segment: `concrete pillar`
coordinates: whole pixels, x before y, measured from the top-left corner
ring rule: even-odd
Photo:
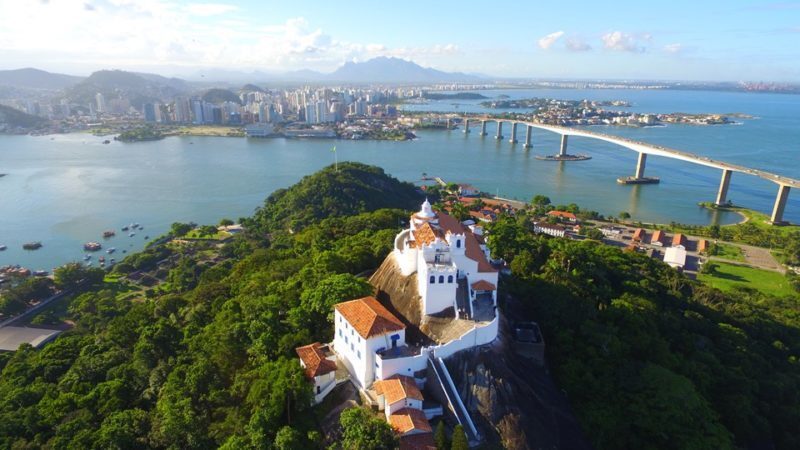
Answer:
[[[509,141],[512,145],[513,144],[517,143],[516,136],[517,124],[516,122],[512,122],[511,127],[511,136]]]
[[[451,129],[451,122],[449,116],[446,120],[446,129],[449,130]]]
[[[727,169],[723,169],[723,172],[715,203],[717,205],[722,205],[726,204],[727,200],[727,194],[730,182],[732,171]]]
[[[531,142],[532,126],[527,126],[526,133],[524,148],[528,149],[532,147]]]
[[[486,122],[487,121],[483,120],[481,122],[481,129],[480,136],[485,136],[487,135],[486,128]]]
[[[559,154],[559,156],[566,156],[567,154],[568,135],[564,134],[561,139],[561,144]]]
[[[790,186],[784,185],[779,185],[778,191],[774,205],[770,221],[774,224],[783,224],[783,215],[785,207],[787,202],[790,189]]]
[[[464,127],[463,131],[464,133],[468,133],[470,132],[469,127],[469,119],[465,119],[464,122]]]
[[[495,139],[500,140],[504,139],[503,138],[502,131],[502,126],[503,122],[501,121],[497,121],[497,130],[496,134]]]
[[[644,173],[646,164],[647,154],[643,152],[640,152],[638,158],[636,169],[635,178],[639,179],[640,178],[644,178]]]

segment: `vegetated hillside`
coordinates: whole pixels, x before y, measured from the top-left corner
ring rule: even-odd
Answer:
[[[207,102],[216,104],[220,104],[227,101],[236,103],[241,105],[241,100],[237,94],[227,89],[217,88],[213,88],[208,90],[202,95],[202,99]]]
[[[116,264],[113,275],[152,274],[165,280],[156,288],[142,288],[142,284],[105,281],[68,300],[63,319],[73,320],[76,326],[39,351],[26,346],[15,353],[0,353],[0,448],[249,449],[275,448],[320,450],[335,442],[321,438],[318,410],[311,410],[312,387],[305,379],[294,348],[316,341],[328,342],[333,335],[332,304],[370,294],[369,283],[352,275],[376,267],[391,250],[399,222],[409,211],[383,209],[358,215],[316,220],[275,247],[241,234],[219,247],[213,242],[154,244]],[[352,201],[379,207],[397,202],[386,195],[382,203],[367,189],[359,200],[363,179],[381,180],[390,190],[402,185],[374,167],[350,168],[349,176],[336,177],[324,173],[317,177],[327,180],[330,192],[352,192]],[[281,198],[306,198],[307,180],[285,190]],[[34,323],[53,323],[62,308],[35,316]],[[183,236],[186,227],[176,224],[174,234]]]
[[[19,127],[24,128],[34,128],[46,122],[46,120],[40,117],[28,114],[5,105],[0,105],[0,125],[4,125],[9,128],[15,128]]]
[[[94,73],[84,80],[66,91],[66,95],[71,101],[81,104],[93,104],[97,93],[102,93],[107,103],[116,98],[124,98],[129,100],[131,105],[136,108],[141,108],[144,103],[167,100],[187,92],[173,79],[169,79],[155,75],[143,75],[131,72],[116,70],[103,70]]]
[[[31,89],[54,90],[62,89],[76,84],[84,78],[75,76],[48,72],[33,68],[22,68],[24,69],[4,70],[0,70],[0,86],[8,86],[16,88]]]
[[[746,289],[726,294],[689,279],[660,261],[592,241],[574,241],[531,234],[526,217],[517,219],[503,218],[489,228],[492,253],[509,261],[512,275],[504,284],[518,309],[517,320],[536,320],[544,332],[551,369],[560,387],[566,392],[590,440],[599,449],[642,448],[703,448],[800,449],[800,439],[796,431],[800,416],[800,294],[783,298]]]
[[[241,87],[240,92],[266,92],[262,88],[254,84],[245,84],[245,85]]]
[[[343,162],[338,165],[338,170],[333,166],[329,166],[314,174],[306,177],[290,189],[276,190],[255,213],[251,227],[262,231],[289,230],[296,231],[313,222],[332,216],[352,215],[381,208],[417,209],[423,198],[412,184],[400,181],[388,175],[380,168],[355,162]]]

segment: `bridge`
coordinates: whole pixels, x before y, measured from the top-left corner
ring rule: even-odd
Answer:
[[[509,124],[511,128],[509,143],[517,144],[517,126],[521,125],[526,127],[524,148],[528,149],[532,147],[531,143],[532,131],[535,128],[555,133],[561,135],[561,143],[558,157],[567,156],[568,138],[572,136],[589,138],[608,142],[639,153],[633,180],[643,180],[648,155],[664,157],[722,170],[722,175],[714,204],[725,205],[732,174],[735,172],[758,177],[776,184],[778,188],[770,219],[772,224],[784,224],[783,216],[790,189],[800,187],[800,180],[795,179],[764,171],[722,161],[675,149],[613,135],[576,128],[514,119],[508,119],[483,116],[452,116],[463,121],[463,133],[470,133],[470,121],[480,122],[480,136],[487,136],[487,123],[496,122],[495,140],[503,140],[503,124]]]

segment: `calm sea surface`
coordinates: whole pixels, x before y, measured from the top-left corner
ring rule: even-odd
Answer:
[[[9,248],[0,254],[0,265],[21,264],[32,269],[50,269],[65,262],[82,258],[82,243],[101,239],[102,230],[117,229],[117,236],[103,244],[128,252],[143,248],[145,234],[154,237],[165,232],[173,221],[216,223],[221,219],[250,215],[268,194],[334,162],[330,148],[336,144],[339,160],[354,160],[381,166],[402,180],[418,181],[423,172],[452,181],[470,183],[483,190],[511,198],[528,199],[538,193],[550,196],[555,203],[575,203],[608,215],[628,211],[636,219],[666,223],[730,223],[739,219],[736,215],[709,212],[698,207],[697,202],[714,199],[721,172],[711,169],[657,157],[648,158],[647,175],[662,177],[660,185],[622,186],[614,182],[618,176],[633,175],[637,153],[613,145],[579,138],[570,139],[570,152],[592,154],[590,161],[562,163],[535,160],[534,155],[557,153],[559,136],[535,130],[532,151],[507,142],[511,130],[506,125],[504,142],[492,139],[494,128],[482,139],[475,128],[468,136],[459,131],[421,131],[416,141],[398,142],[175,137],[153,142],[102,145],[102,139],[86,134],[43,136],[0,136],[0,182],[0,242]],[[710,157],[800,178],[800,96],[709,92],[606,90],[483,90],[487,97],[506,95],[512,98],[546,97],[570,99],[629,100],[636,112],[672,112],[747,113],[756,117],[739,125],[719,126],[674,126],[646,128],[597,127],[593,129],[698,153]],[[728,197],[736,203],[766,212],[771,208],[777,188],[770,182],[734,173]],[[477,101],[438,101],[423,105],[405,105],[409,110],[484,112]],[[792,192],[785,218],[800,222],[800,193]],[[145,227],[132,238],[118,229],[134,221]],[[38,251],[22,251],[22,243],[40,240],[44,246]],[[518,128],[518,139],[524,139],[524,127]]]

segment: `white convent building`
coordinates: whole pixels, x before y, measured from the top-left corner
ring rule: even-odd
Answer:
[[[498,271],[490,264],[482,229],[476,226],[466,226],[447,214],[434,212],[427,199],[419,211],[412,215],[409,226],[395,237],[393,250],[382,267],[392,267],[396,277],[406,279],[416,274],[417,301],[412,302],[415,319],[396,315],[390,308],[373,296],[342,302],[334,306],[334,337],[331,346],[338,364],[347,370],[349,380],[375,401],[374,405],[385,412],[388,421],[401,437],[401,448],[410,448],[411,441],[432,446],[432,431],[426,420],[442,413],[441,407],[426,410],[422,405],[422,395],[417,388],[424,388],[431,361],[439,361],[459,351],[494,342],[498,333],[497,293]],[[297,349],[309,380],[315,384],[315,403],[319,403],[337,382],[330,379],[334,370],[328,363],[328,354],[320,343]],[[426,343],[405,342],[407,327],[426,335]],[[430,332],[433,326],[423,325],[429,318],[435,318],[437,332]],[[446,371],[444,364],[439,362],[441,371]],[[448,374],[446,382],[452,384]]]
[[[403,275],[408,276],[417,273],[418,292],[422,300],[423,313],[429,315],[436,314],[450,307],[455,308],[457,318],[466,313],[472,316],[471,303],[459,305],[457,301],[457,291],[459,280],[464,280],[469,288],[469,300],[474,301],[481,296],[491,296],[492,304],[496,306],[496,291],[498,272],[488,263],[488,255],[480,228],[469,229],[449,215],[435,213],[426,198],[419,212],[412,215],[409,228],[396,235],[393,253]]]

